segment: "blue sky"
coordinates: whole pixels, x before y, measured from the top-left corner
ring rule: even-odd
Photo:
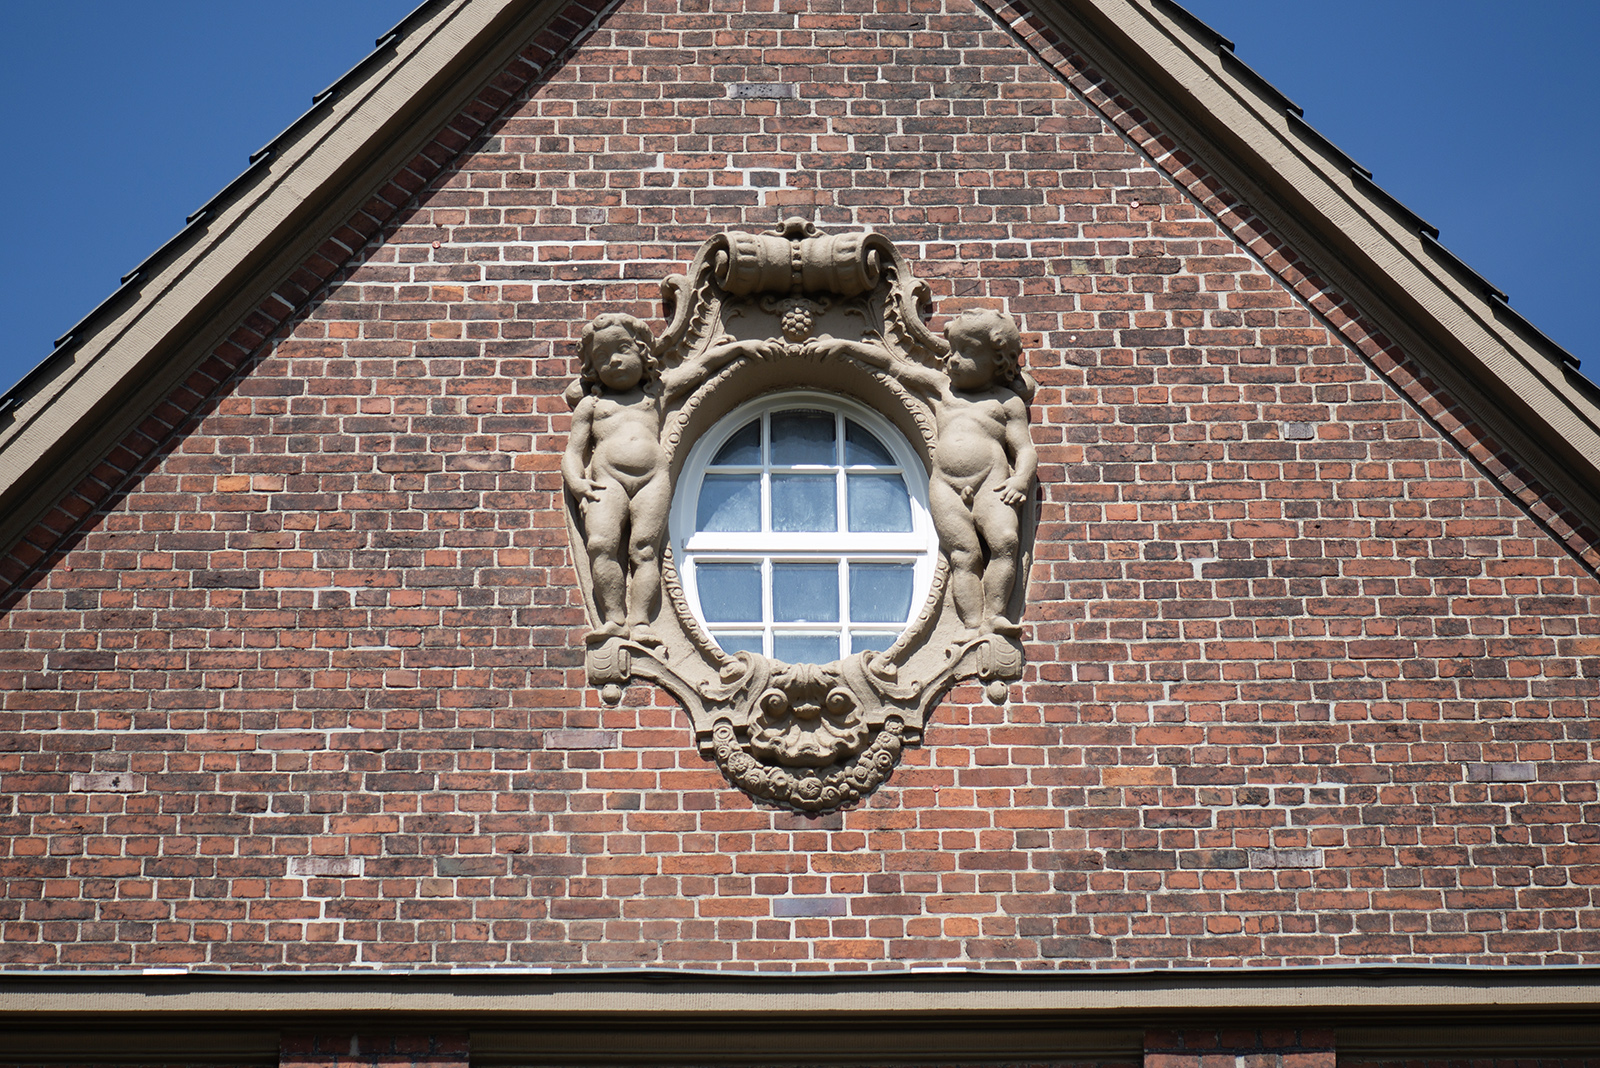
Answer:
[[[1591,200],[1600,167],[1600,1],[1587,0],[1181,0],[1184,6],[1234,42],[1236,54],[1302,107],[1307,121],[1372,173],[1375,181],[1440,231],[1439,241],[1508,296],[1511,306],[1582,362],[1590,379],[1600,378],[1600,347],[1593,324],[1600,300],[1583,251],[1600,245],[1600,210]]]
[[[235,0],[60,0],[44,5],[13,0],[0,6],[0,114],[10,138],[0,184],[12,254],[0,261],[0,390],[12,384],[50,352],[53,342],[116,288],[119,279],[183,226],[184,218],[244,169],[248,157],[308,107],[312,97],[371,50],[374,40],[415,6],[416,0],[275,0],[267,6]],[[1306,119],[1373,173],[1376,181],[1441,230],[1441,242],[1504,291],[1518,311],[1581,359],[1591,378],[1600,370],[1600,352],[1591,321],[1599,302],[1587,253],[1600,245],[1600,216],[1593,193],[1600,168],[1600,2],[1592,0],[1183,0],[1188,8],[1236,43],[1238,55],[1304,108]]]

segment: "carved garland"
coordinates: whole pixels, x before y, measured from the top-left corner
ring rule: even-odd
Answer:
[[[650,680],[673,692],[689,712],[699,747],[738,788],[760,801],[812,814],[857,804],[889,778],[905,745],[919,743],[931,704],[955,681],[977,677],[1000,702],[1023,665],[1017,622],[1031,539],[1034,454],[1027,430],[1032,381],[1020,370],[1020,336],[1009,317],[992,311],[963,312],[939,338],[926,328],[918,311],[932,301],[888,239],[873,233],[822,234],[798,218],[767,234],[731,232],[711,238],[697,253],[687,275],[670,275],[661,285],[668,327],[658,340],[631,315],[602,314],[582,332],[580,377],[566,393],[575,417],[563,464],[571,539],[591,624],[586,663],[588,678],[614,704],[631,678]],[[668,505],[689,442],[744,400],[774,389],[816,387],[869,404],[905,432],[925,462],[941,557],[928,598],[890,649],[825,664],[787,664],[746,652],[729,655],[701,627],[685,596],[665,534]]]

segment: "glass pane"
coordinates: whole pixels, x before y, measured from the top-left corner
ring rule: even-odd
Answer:
[[[820,564],[796,564],[774,563],[773,568],[773,598],[774,620],[780,622],[836,622],[839,618],[839,589],[837,565],[832,563]]]
[[[851,564],[849,570],[850,618],[857,622],[878,622],[903,623],[909,618],[914,581],[913,565],[909,564]]]
[[[809,635],[779,634],[774,636],[774,655],[776,659],[789,663],[806,663],[825,664],[838,660],[841,654],[838,635]]]
[[[763,654],[763,642],[761,633],[742,633],[717,633],[712,636],[722,649],[729,653],[747,652],[757,654]]]
[[[881,466],[897,466],[889,451],[875,436],[854,422],[847,420],[845,435],[845,464],[850,465],[867,464]]]
[[[757,419],[744,426],[726,442],[711,461],[711,465],[757,465],[761,464],[760,443],[760,420]]]
[[[762,618],[760,565],[756,564],[732,563],[704,563],[696,568],[696,577],[701,605],[706,619],[711,622],[760,622]]]
[[[834,475],[772,475],[771,486],[772,530],[782,532],[836,531],[838,527]]]
[[[775,465],[791,465],[814,464],[831,465],[836,464],[834,416],[830,413],[814,411],[789,411],[773,414],[771,418],[771,462]]]
[[[697,508],[696,529],[700,531],[743,531],[754,532],[760,530],[760,476],[755,474],[745,475],[707,475],[702,482]]]
[[[868,651],[875,651],[880,652],[892,647],[897,635],[892,633],[860,633],[852,632],[850,644],[850,650],[852,654]]]
[[[850,532],[909,532],[912,528],[909,494],[900,475],[849,474],[847,478],[847,496]]]

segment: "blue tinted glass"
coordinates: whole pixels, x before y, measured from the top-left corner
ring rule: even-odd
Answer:
[[[847,420],[845,435],[845,464],[852,465],[896,466],[895,462],[886,447],[872,434],[854,422]]]
[[[748,652],[756,654],[763,654],[763,642],[761,633],[741,633],[717,633],[712,636],[721,648],[728,653]]]
[[[852,654],[868,651],[876,651],[880,652],[889,649],[893,644],[898,635],[890,633],[859,633],[853,632],[851,636],[850,650]]]
[[[836,531],[838,526],[834,475],[772,475],[771,483],[772,530],[780,532],[797,532]]]
[[[773,568],[773,620],[781,622],[836,622],[839,618],[839,593],[838,572],[836,564],[796,564],[774,563]]]
[[[774,636],[774,655],[776,659],[789,663],[806,663],[825,664],[838,660],[840,655],[838,635],[793,635],[779,634]]]
[[[849,571],[850,616],[855,622],[882,622],[903,624],[910,616],[914,574],[912,564],[850,564]]]
[[[696,529],[700,531],[739,531],[752,532],[760,530],[760,479],[758,474],[744,475],[708,475],[703,479],[697,506]]]
[[[696,576],[701,605],[706,619],[711,622],[760,622],[762,618],[760,566],[756,564],[730,563],[708,563],[697,566]]]
[[[772,414],[771,419],[771,461],[775,466],[813,464],[832,465],[836,463],[834,416],[830,413],[813,411],[790,411]]]
[[[847,502],[850,532],[909,532],[912,528],[910,502],[906,487],[900,475],[850,474],[847,478]]]
[[[711,465],[757,465],[761,464],[760,443],[760,421],[757,419],[743,427],[726,442],[711,461]]]

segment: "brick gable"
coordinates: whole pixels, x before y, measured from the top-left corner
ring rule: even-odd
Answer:
[[[820,10],[626,0],[558,63],[532,50],[271,302],[102,472],[103,501],[84,499],[10,561],[17,586],[0,621],[2,960],[19,966],[653,965],[813,971],[951,962],[1000,969],[1351,962],[1597,963],[1595,723],[1600,716],[1600,598],[1592,541],[1399,350],[1103,78],[1018,12],[960,1]],[[677,703],[640,685],[604,709],[580,669],[584,620],[562,520],[559,472],[576,331],[603,309],[659,318],[656,283],[721,228],[763,229],[796,212],[837,230],[872,226],[904,248],[942,308],[1003,304],[1023,325],[1032,374],[1042,507],[1028,596],[1029,674],[997,708],[973,685],[950,693],[891,781],[863,808],[814,821],[757,808],[696,754]],[[722,85],[801,81],[798,99],[730,99]]]

